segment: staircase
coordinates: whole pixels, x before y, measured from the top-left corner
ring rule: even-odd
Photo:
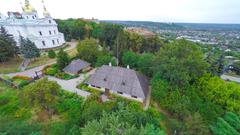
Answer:
[[[21,71],[25,71],[25,70],[28,66],[30,62],[30,59],[24,59],[20,66],[17,68]]]

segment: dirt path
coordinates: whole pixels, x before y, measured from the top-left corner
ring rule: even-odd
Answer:
[[[172,135],[171,134],[170,130],[167,125],[167,120],[169,117],[170,119],[171,115],[162,109],[158,104],[159,103],[154,102],[156,101],[150,101],[153,102],[153,106],[161,113],[167,117],[168,118],[165,120],[161,120],[160,123],[162,127],[165,127],[165,129],[164,129],[168,135]]]

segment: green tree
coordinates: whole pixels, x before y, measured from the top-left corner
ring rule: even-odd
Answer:
[[[144,39],[145,41],[144,37],[136,33],[132,33],[128,32],[128,45],[130,50],[134,52],[138,52],[140,53],[145,51],[143,51],[144,49],[143,50]]]
[[[112,63],[112,65],[116,65],[115,59],[108,53],[106,52],[107,53],[102,53],[101,55],[97,57],[97,60],[95,65],[98,67],[104,65],[109,65],[107,64]]]
[[[216,124],[210,126],[210,128],[212,131],[214,135],[240,135],[240,133],[239,133],[230,125],[222,118],[218,118]]]
[[[191,82],[195,81],[205,73],[207,68],[208,68],[208,64],[204,61],[204,57],[203,54],[198,46],[194,43],[184,40],[179,40],[167,45],[163,46],[157,54],[155,61],[156,65],[155,72],[159,72],[161,74],[161,78],[168,81],[172,86],[176,86],[181,87],[189,85]]]
[[[60,87],[56,82],[50,81],[49,82],[47,78],[43,78],[25,87],[24,88],[23,92],[23,96],[26,102],[32,105],[38,106],[47,111],[50,117],[52,115],[53,111],[54,108],[59,101],[60,89]]]
[[[66,52],[65,53],[63,49],[60,49],[59,53],[58,51],[57,60],[57,65],[59,69],[60,70],[61,70],[67,66],[69,64],[70,60],[68,54]]]
[[[154,68],[154,58],[155,56],[153,54],[149,53],[145,53],[141,55],[140,55],[138,59],[137,64],[138,70],[142,72],[144,74],[150,77],[152,77]]]
[[[208,135],[210,133],[209,129],[206,124],[207,123],[204,123],[202,118],[200,114],[198,113],[194,113],[191,117],[191,114],[188,118],[187,117],[185,121],[187,130],[187,134],[192,135]]]
[[[231,82],[226,82],[218,77],[211,77],[210,75],[206,75],[202,77],[196,82],[195,87],[196,87],[199,94],[204,100],[210,101],[215,104],[219,105],[227,110],[227,111],[238,112],[240,111],[240,88],[239,84],[238,84]]]
[[[26,39],[21,36],[20,37],[20,51],[22,55],[23,53],[23,57],[26,58],[30,59],[35,58],[40,56],[40,51],[33,42],[28,39],[28,38]]]
[[[0,30],[0,45],[1,43],[0,52],[0,62],[6,61],[7,60],[15,56],[16,54],[16,43],[12,35],[8,34],[4,27],[1,27]]]
[[[139,134],[139,130],[135,129],[137,128],[123,121],[121,121],[119,117],[113,114],[110,115],[106,113],[103,113],[103,115],[99,121],[95,120],[94,120],[90,122],[83,128],[82,129],[82,134],[85,135],[93,135],[102,134],[123,135],[121,134],[128,135],[137,135]]]
[[[123,65],[127,66],[128,65],[132,68],[137,68],[138,64],[139,55],[131,51],[126,51],[128,52],[124,52],[122,59],[122,61]]]
[[[48,52],[48,57],[51,58],[55,58],[56,56],[56,55],[55,51],[51,50],[49,51]]]
[[[227,112],[224,116],[225,121],[226,121],[233,127],[238,131],[240,131],[240,120],[239,116],[232,112]]]
[[[122,31],[123,27],[122,29],[122,26],[114,24],[106,23],[102,23],[100,24],[101,32],[99,32],[98,39],[99,39],[101,44],[103,45],[107,45],[105,46],[107,47],[111,50],[115,49],[114,48],[115,41],[117,37],[119,32]]]
[[[100,51],[97,40],[92,38],[90,39],[86,39],[80,42],[79,43],[77,46],[78,54],[79,58],[89,62],[93,64],[97,61],[98,56],[100,55]]]
[[[163,46],[164,43],[163,42],[158,36],[152,36],[154,37],[145,38],[142,49],[141,51],[144,52],[154,53],[159,51],[160,47]]]
[[[141,130],[143,131],[140,131],[140,135],[166,135],[166,133],[162,130],[158,128],[157,129],[154,125],[150,124],[147,124],[144,128],[143,126]]]

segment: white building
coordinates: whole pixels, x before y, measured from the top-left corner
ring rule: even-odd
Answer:
[[[50,15],[45,6],[43,4],[44,11],[43,16],[44,14],[44,18],[39,18],[37,11],[31,6],[28,0],[25,0],[25,4],[23,8],[22,6],[23,11],[22,13],[16,12],[8,12],[8,17],[5,16],[0,13],[0,26],[3,26],[8,32],[8,33],[13,35],[15,40],[18,46],[19,44],[19,37],[22,36],[29,39],[33,42],[34,42],[37,47],[41,49],[52,48],[58,47],[65,43],[64,35],[58,31],[57,24]]]

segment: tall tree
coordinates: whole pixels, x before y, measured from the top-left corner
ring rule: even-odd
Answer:
[[[1,27],[0,30],[0,46],[1,44],[0,51],[0,62],[6,61],[7,60],[15,56],[17,52],[15,51],[17,50],[16,43],[12,35],[8,34],[4,27]]]
[[[26,39],[21,36],[20,37],[20,51],[24,58],[26,58],[30,59],[35,58],[40,56],[40,51],[32,41],[27,38],[28,39]]]
[[[80,58],[93,64],[94,63],[96,62],[98,57],[100,53],[100,51],[97,40],[92,38],[90,39],[86,39],[80,42],[79,43],[77,46],[78,54],[79,58]]]
[[[60,70],[61,70],[67,66],[69,64],[70,60],[70,59],[67,53],[63,51],[65,50],[61,49],[60,50],[58,53],[57,58],[57,65],[59,69]]]
[[[23,91],[23,96],[25,100],[28,103],[38,106],[47,111],[50,116],[52,115],[54,106],[58,103],[59,99],[60,89],[60,87],[56,82],[50,81],[49,82],[47,78],[43,78],[43,79],[37,81],[25,87]]]
[[[156,65],[156,72],[158,72],[161,74],[161,78],[168,81],[171,85],[176,86],[180,86],[180,87],[188,85],[200,77],[205,73],[208,66],[207,62],[204,61],[204,56],[199,47],[194,43],[184,40],[179,40],[167,45],[163,46],[157,54],[155,61]]]

